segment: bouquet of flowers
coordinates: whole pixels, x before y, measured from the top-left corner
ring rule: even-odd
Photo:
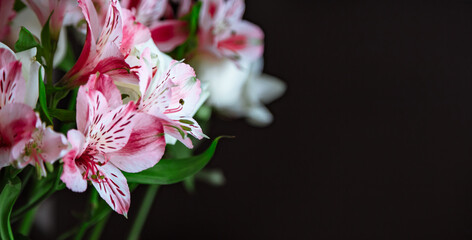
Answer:
[[[214,153],[219,137],[215,138],[208,149],[197,155],[191,150],[207,137],[203,131],[213,112],[230,117],[245,117],[249,123],[259,126],[268,125],[273,117],[264,105],[280,96],[286,88],[280,80],[262,73],[263,33],[259,27],[242,19],[245,6],[243,0],[121,0],[1,0],[0,12],[0,239],[9,239],[27,236],[37,206],[55,192],[66,189],[76,192],[90,191],[89,211],[85,211],[78,228],[65,234],[64,239],[72,235],[80,239],[92,227],[101,225],[112,211],[126,216],[130,208],[132,190],[140,184],[149,185],[149,197],[154,195],[158,185],[193,181],[193,176],[205,167]],[[131,230],[130,239],[137,237],[142,226],[138,224]],[[96,238],[100,236],[98,227],[92,235]]]

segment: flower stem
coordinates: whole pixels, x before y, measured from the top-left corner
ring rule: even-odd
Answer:
[[[101,220],[100,220],[94,228],[90,236],[89,240],[99,240],[104,228],[105,227],[110,216],[110,214],[108,214]]]
[[[153,203],[157,192],[159,188],[159,185],[149,185],[140,208],[137,216],[134,222],[130,232],[127,239],[132,240],[139,239],[140,234],[145,223],[151,207]]]
[[[30,232],[33,225],[34,218],[38,209],[38,207],[37,207],[28,211],[23,217],[23,219],[20,226],[19,227],[18,232],[26,236],[28,236]]]

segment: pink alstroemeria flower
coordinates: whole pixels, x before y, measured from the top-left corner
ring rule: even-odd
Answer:
[[[187,133],[192,135],[198,139],[201,139],[206,136],[199,125],[192,117],[196,110],[197,104],[199,101],[201,91],[200,82],[196,77],[193,68],[186,64],[178,61],[173,60],[167,65],[165,60],[163,61],[164,56],[170,59],[170,57],[164,55],[159,62],[160,65],[156,68],[151,65],[149,49],[145,49],[141,57],[141,68],[137,71],[140,78],[139,89],[141,93],[141,97],[138,103],[138,111],[145,112],[162,119],[164,127],[164,132],[175,138],[185,144],[189,149],[193,147],[191,140],[187,137]]]
[[[7,166],[14,160],[18,158],[27,143],[31,138],[37,119],[36,115],[31,107],[23,103],[25,96],[25,81],[22,76],[21,62],[17,60],[11,50],[4,48],[0,48],[0,168]]]
[[[208,51],[220,57],[223,56],[237,62],[242,59],[252,61],[257,59],[262,56],[263,50],[263,39],[264,35],[261,29],[257,26],[247,21],[241,19],[244,12],[245,5],[243,0],[202,0],[203,4],[200,12],[199,21],[199,48],[204,51]]]
[[[125,0],[121,2],[123,7],[130,10],[135,14],[137,21],[150,28],[152,38],[160,50],[165,52],[169,52],[179,45],[185,42],[188,37],[188,27],[186,22],[177,19],[173,16],[172,9],[167,0]],[[191,5],[191,1],[187,0],[180,1],[177,17],[180,17],[189,12]],[[160,20],[165,16],[166,20]]]
[[[147,114],[136,112],[136,104],[130,102],[125,105],[121,105],[121,95],[114,85],[112,79],[106,75],[91,75],[87,85],[81,86],[77,98],[77,124],[78,130],[69,130],[67,137],[73,148],[63,157],[64,169],[61,179],[70,190],[77,192],[84,192],[87,187],[87,181],[91,181],[102,198],[117,212],[126,216],[130,205],[130,194],[126,179],[120,170],[131,172],[138,172],[153,166],[159,161],[164,152],[165,144],[162,126],[156,118]]]
[[[11,156],[7,159],[4,155],[0,156],[0,168],[14,160],[14,165],[19,168],[24,168],[28,163],[39,168],[42,176],[47,175],[44,166],[44,162],[52,163],[62,156],[63,152],[67,149],[68,143],[63,135],[55,132],[51,128],[47,128],[41,121],[38,114],[34,113],[32,106],[36,106],[38,95],[38,79],[39,63],[31,59],[34,55],[30,50],[15,54],[21,59],[17,61],[14,53],[6,46],[0,43],[0,65],[2,77],[0,84],[0,109],[2,119],[1,128],[2,154],[7,154],[9,146],[15,145],[11,150]],[[35,126],[31,125],[32,121],[35,121]],[[11,125],[5,123],[11,121]]]
[[[68,147],[68,142],[64,135],[53,131],[53,129],[47,126],[39,120],[39,115],[36,124],[36,128],[32,135],[31,140],[27,143],[23,152],[16,163],[16,167],[21,168],[25,167],[29,164],[35,166],[39,169],[39,173],[44,177],[46,176],[46,171],[44,163],[52,164],[53,163],[64,155]]]
[[[62,27],[64,17],[67,6],[72,1],[68,0],[22,0],[26,5],[34,11],[38,19],[42,26],[44,26],[50,16],[50,23],[49,21],[51,37],[56,40],[59,38],[59,34]]]
[[[81,54],[77,62],[67,74],[62,79],[58,84],[72,87],[81,85],[87,82],[90,75],[98,72],[108,75],[116,81],[120,81],[136,83],[138,82],[137,76],[131,72],[128,64],[124,61],[124,57],[120,50],[121,43],[122,39],[123,29],[121,10],[120,4],[115,0],[111,0],[105,20],[104,26],[102,27],[98,18],[97,12],[91,0],[79,0],[79,5],[85,17],[88,28],[85,44]]]

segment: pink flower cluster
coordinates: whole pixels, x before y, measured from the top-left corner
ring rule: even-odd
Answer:
[[[0,168],[11,165],[22,168],[29,164],[38,167],[42,176],[46,176],[45,163],[52,163],[64,155],[67,148],[67,141],[63,135],[55,132],[51,129],[46,127],[41,121],[38,114],[34,112],[33,108],[36,104],[36,100],[29,101],[28,96],[36,94],[27,91],[32,88],[30,84],[27,88],[25,79],[22,72],[22,62],[16,59],[15,54],[6,46],[2,44],[0,46]],[[37,81],[37,77],[29,80],[32,81]]]
[[[69,130],[66,137],[46,127],[35,111],[38,88],[30,86],[31,82],[39,83],[37,68],[25,79],[21,63],[7,46],[0,48],[0,168],[10,165],[21,168],[29,164],[36,166],[46,176],[45,165],[62,158],[63,168],[61,179],[70,190],[83,193],[90,182],[113,210],[126,216],[130,205],[130,191],[122,171],[133,173],[153,167],[163,156],[167,142],[179,141],[189,148],[193,147],[189,134],[198,139],[206,137],[193,116],[204,100],[201,83],[191,66],[173,59],[160,51],[169,52],[186,42],[191,34],[198,40],[198,45],[187,57],[196,59],[208,55],[237,67],[234,76],[245,75],[236,81],[245,87],[249,75],[238,72],[249,70],[248,66],[260,59],[263,52],[263,32],[259,27],[242,19],[245,6],[243,0],[201,0],[197,32],[191,32],[188,17],[197,6],[194,0],[79,0],[25,0],[26,5],[35,13],[40,25],[44,27],[48,20],[51,36],[60,46],[59,35],[63,26],[72,23],[81,30],[86,29],[85,43],[77,62],[56,84],[68,88],[79,88],[76,103],[76,129]],[[6,12],[13,7],[13,0],[6,0],[0,22],[5,34],[16,31],[9,29],[9,21],[15,16]],[[247,108],[261,105],[256,97],[251,97],[251,101],[247,103],[238,99],[238,103],[227,104],[231,107]],[[212,74],[205,83],[215,85],[210,90],[220,85],[211,81],[214,76],[222,83],[231,77]],[[240,95],[241,89],[232,88],[224,96]],[[222,101],[209,99],[213,106]]]
[[[120,171],[139,172],[155,165],[163,156],[166,144],[165,135],[178,139],[188,147],[193,147],[188,134],[200,139],[205,136],[192,115],[196,108],[201,92],[200,83],[191,67],[184,63],[172,60],[168,62],[153,62],[151,55],[159,54],[146,47],[139,55],[129,54],[140,44],[144,43],[150,39],[149,29],[136,21],[135,15],[130,11],[122,8],[116,0],[107,5],[102,3],[101,8],[108,6],[105,18],[101,19],[96,8],[91,1],[79,0],[79,4],[88,26],[86,42],[78,61],[62,80],[66,86],[80,86],[77,98],[77,128],[68,132],[67,137],[72,146],[70,151],[63,157],[64,169],[61,179],[69,189],[79,192],[85,191],[89,180],[103,199],[118,213],[126,215],[130,205],[130,194],[126,179]],[[122,100],[122,94],[127,91],[118,88],[125,89],[136,89],[138,98]]]

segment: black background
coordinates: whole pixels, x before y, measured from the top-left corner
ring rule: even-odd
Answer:
[[[275,117],[274,123],[266,128],[252,128],[243,121],[214,120],[208,136],[235,135],[236,139],[222,141],[209,167],[222,169],[227,179],[226,186],[217,188],[197,182],[197,194],[189,195],[180,184],[161,188],[143,231],[142,239],[423,239],[472,239],[472,156],[470,147],[472,138],[472,1],[466,1],[359,1],[325,2],[272,0],[268,1],[246,1],[245,18],[261,26],[266,33],[265,72],[279,77],[287,83],[288,89],[284,96],[269,106]],[[128,220],[114,213],[104,233],[103,239],[124,239],[139,207],[145,188],[140,188],[134,193]],[[83,195],[67,192],[56,195],[57,202],[68,201],[66,195],[72,195],[77,202],[87,200]],[[70,205],[61,205],[59,211],[70,212]],[[63,229],[70,223],[58,222],[58,228]]]

